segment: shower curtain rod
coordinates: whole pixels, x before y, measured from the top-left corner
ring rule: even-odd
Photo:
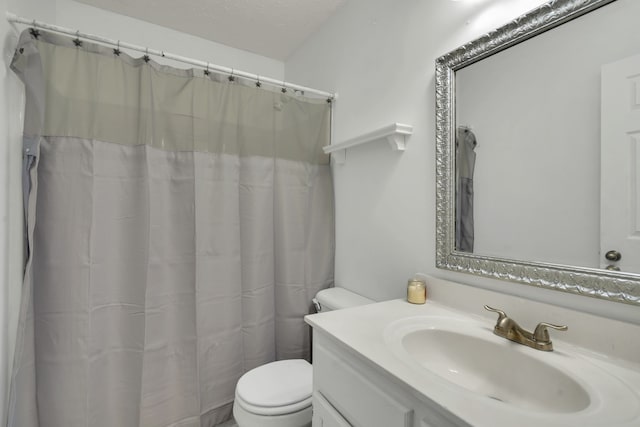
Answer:
[[[97,42],[120,48],[124,48],[140,52],[149,55],[153,55],[196,66],[208,70],[235,77],[240,77],[256,81],[256,85],[265,84],[282,88],[283,91],[289,89],[306,93],[310,93],[326,97],[331,100],[337,99],[337,94],[319,90],[246,72],[215,64],[157,50],[96,35],[82,32],[59,26],[21,17],[7,11],[7,21],[14,23],[24,24],[58,33],[75,36],[79,39],[83,39]]]

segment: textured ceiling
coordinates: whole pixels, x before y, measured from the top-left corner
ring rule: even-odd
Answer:
[[[194,35],[236,48],[245,50],[279,60],[284,60],[298,48],[310,34],[317,30],[328,17],[332,15],[345,0],[149,0],[76,0],[83,3]]]

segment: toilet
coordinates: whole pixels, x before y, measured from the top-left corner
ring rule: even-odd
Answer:
[[[233,408],[233,415],[239,427],[311,427],[312,413],[312,366],[304,359],[293,359],[272,362],[253,369],[244,374],[237,383]],[[321,290],[313,300],[317,312],[324,312],[373,303],[373,301],[342,288],[336,287]]]

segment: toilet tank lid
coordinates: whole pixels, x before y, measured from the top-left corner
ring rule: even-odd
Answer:
[[[340,287],[334,287],[321,290],[317,293],[315,298],[320,304],[321,308],[321,312],[346,308],[369,304],[376,302],[363,296],[362,296]]]

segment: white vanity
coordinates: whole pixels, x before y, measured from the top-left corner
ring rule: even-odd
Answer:
[[[640,339],[640,327],[489,292],[468,288],[471,294],[465,305],[478,308],[474,311],[463,305],[453,309],[442,301],[429,301],[424,305],[412,305],[400,299],[339,311],[307,316],[306,321],[313,327],[314,407],[313,427],[355,426],[366,427],[448,427],[459,426],[500,427],[581,426],[624,427],[640,426],[640,354],[634,355]],[[492,334],[495,321],[490,313],[484,314],[483,303],[508,305],[510,315],[517,320],[520,311],[527,327],[532,316],[524,307],[555,318],[541,318],[540,321],[565,321],[570,325],[567,334],[550,331],[555,350],[551,352],[536,350]],[[595,350],[574,344],[596,343]],[[592,341],[588,337],[588,331],[593,331]],[[602,353],[608,348],[612,349],[611,354]]]

